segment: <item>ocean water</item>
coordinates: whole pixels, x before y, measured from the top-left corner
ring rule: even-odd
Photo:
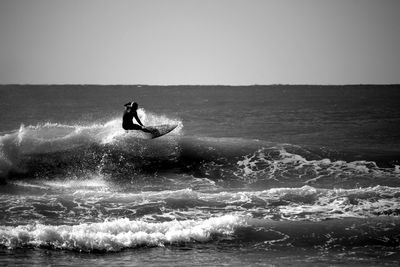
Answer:
[[[51,86],[7,85],[0,88],[0,265],[73,266],[79,265],[116,266],[277,266],[400,265],[400,85],[308,86],[127,86],[65,85]],[[133,100],[140,104],[139,116],[145,125],[178,124],[176,129],[163,137],[152,139],[140,132],[126,132],[120,128],[124,103]]]

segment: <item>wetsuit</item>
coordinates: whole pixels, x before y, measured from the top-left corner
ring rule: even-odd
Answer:
[[[143,126],[140,121],[137,115],[136,111],[130,110],[131,111],[125,110],[123,116],[123,120],[122,125],[123,129],[128,130],[143,130],[141,126],[139,126],[142,125]],[[139,123],[141,125],[136,124],[135,123],[134,125],[133,120],[134,116]]]

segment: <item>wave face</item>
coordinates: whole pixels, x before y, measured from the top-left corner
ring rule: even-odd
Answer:
[[[400,166],[396,157],[371,153],[348,152],[243,138],[215,138],[184,135],[182,122],[142,111],[140,115],[145,125],[174,123],[180,125],[168,135],[152,140],[144,133],[122,131],[119,118],[102,124],[84,125],[67,125],[55,123],[46,123],[33,126],[21,126],[18,130],[1,134],[0,139],[0,175],[3,183],[0,187],[0,206],[5,212],[0,215],[0,246],[10,249],[38,247],[88,252],[96,251],[107,252],[142,247],[179,246],[190,243],[199,244],[205,243],[247,245],[252,248],[266,250],[298,247],[327,251],[357,247],[378,248],[392,255],[400,242]]]

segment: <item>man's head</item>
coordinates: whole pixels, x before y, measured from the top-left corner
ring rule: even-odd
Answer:
[[[126,108],[126,109],[130,109],[137,110],[138,108],[138,104],[136,102],[132,101],[133,102],[130,102],[124,105]]]

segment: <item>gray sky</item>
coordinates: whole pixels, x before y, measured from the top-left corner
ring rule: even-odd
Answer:
[[[224,84],[238,85],[255,84],[313,84],[400,83],[400,0],[178,0],[94,0],[66,1],[52,0],[0,0],[0,83],[69,84]]]

